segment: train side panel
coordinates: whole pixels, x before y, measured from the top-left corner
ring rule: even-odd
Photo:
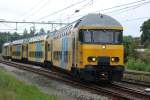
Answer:
[[[52,38],[49,37],[47,42],[46,47],[47,51],[46,49],[47,52],[46,57],[46,61],[51,62],[52,62],[52,44],[53,46],[52,41],[53,43]]]
[[[66,33],[64,33],[56,35],[56,37],[54,37],[53,42],[53,48],[52,46],[53,50],[53,54],[52,58],[53,56],[52,62],[53,60],[53,65],[54,65],[62,69],[70,71],[71,70],[72,62],[72,49],[73,49],[72,45],[73,41],[72,43],[73,38],[72,37],[72,33],[70,32]]]
[[[22,60],[22,44],[18,44],[16,45],[12,45],[12,59],[21,60]]]
[[[45,59],[45,43],[47,42],[43,41],[36,41],[38,42],[29,43],[28,46],[28,60],[32,62],[44,63]]]
[[[28,57],[28,44],[23,44],[22,51],[23,49],[22,53],[23,51],[23,60],[26,61],[27,61]]]

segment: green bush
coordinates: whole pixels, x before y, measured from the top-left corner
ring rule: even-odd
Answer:
[[[57,96],[50,96],[46,94],[45,94],[39,90],[36,86],[30,85],[28,85],[23,82],[18,80],[14,77],[10,75],[6,72],[0,69],[0,100],[56,100],[58,99]]]
[[[128,69],[136,70],[141,71],[146,71],[150,72],[150,64],[145,63],[145,62],[140,59],[128,58],[128,61],[126,65]]]

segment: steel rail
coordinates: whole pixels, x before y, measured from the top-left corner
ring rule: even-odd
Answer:
[[[52,79],[64,82],[67,84],[72,85],[79,88],[79,87],[82,88],[87,89],[85,90],[91,91],[97,94],[106,95],[107,95],[107,96],[112,98],[112,97],[116,99],[116,98],[119,99],[125,99],[129,100],[133,99],[137,99],[142,97],[142,100],[144,97],[144,100],[149,100],[149,98],[148,98],[150,95],[145,93],[143,93],[139,91],[135,91],[133,92],[137,95],[131,95],[131,91],[133,91],[133,89],[129,89],[129,92],[127,88],[122,87],[122,88],[124,88],[119,91],[115,91],[117,90],[115,89],[119,90],[121,87],[119,86],[115,85],[107,86],[102,86],[94,84],[88,84],[85,82],[83,82],[79,81],[81,82],[72,79],[72,77],[65,74],[60,73],[51,71],[52,70],[43,69],[45,68],[37,67],[38,66],[33,67],[33,65],[31,65],[19,63],[3,60],[0,60],[0,64],[1,63],[14,67],[25,70],[41,75],[45,76],[49,78],[53,78]]]

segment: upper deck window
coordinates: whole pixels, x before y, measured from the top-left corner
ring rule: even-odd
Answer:
[[[113,44],[118,44],[122,43],[122,31],[114,30],[80,30],[79,36],[79,40],[84,43],[99,43],[106,44],[104,43]]]

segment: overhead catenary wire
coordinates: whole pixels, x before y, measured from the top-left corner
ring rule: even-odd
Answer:
[[[107,13],[117,13],[115,12],[125,10],[128,11],[134,9],[135,9],[144,5],[148,4],[150,1],[144,0],[140,0],[138,1],[125,4],[112,7],[101,10],[97,11],[98,12],[107,11],[111,10],[114,11],[106,12]],[[122,9],[118,9],[115,8],[120,8]],[[125,8],[122,8],[123,6]],[[117,9],[116,10],[115,10],[112,9],[114,9]],[[122,13],[121,11],[120,13]],[[124,12],[125,12],[126,11],[124,11]],[[58,13],[59,13],[59,12],[58,11]],[[111,9],[110,9],[110,8],[111,8]]]
[[[88,0],[82,0],[84,1],[80,1],[70,5],[62,9],[52,13],[50,16],[57,14],[70,8],[82,3],[88,1]],[[36,20],[37,21],[44,19],[45,18],[38,18],[40,19]],[[87,3],[89,4],[91,2],[93,2],[93,0],[90,0],[91,1]],[[85,6],[88,4],[84,5]],[[25,27],[24,25],[23,27]],[[82,7],[83,7],[83,6],[82,5]]]
[[[66,7],[57,11],[51,13],[42,17],[36,20],[41,20],[51,16],[59,13],[70,8],[82,3],[88,0],[83,0],[78,2],[77,2]]]
[[[146,5],[150,3],[150,0],[145,2],[144,2],[130,6],[124,7],[125,8],[116,9],[116,10],[104,13],[105,14],[112,13],[116,12],[115,13],[118,11],[126,10],[127,11],[141,7],[141,6]],[[132,9],[130,9],[130,8],[131,8]],[[121,13],[122,13],[122,12],[121,11]],[[129,10],[128,10],[128,9],[129,9]]]
[[[37,20],[41,20],[56,14],[70,8],[76,5],[86,1],[87,0],[82,0],[84,1],[78,2],[62,9],[47,15],[40,18]],[[143,2],[147,0],[141,0],[133,2],[120,5],[108,8],[98,11],[94,11],[97,12],[98,12],[110,10],[124,6],[131,5],[133,4]],[[93,0],[89,0],[92,1],[93,3]],[[74,14],[73,13],[73,15],[74,15]]]
[[[47,3],[48,5],[49,0],[48,0],[42,5],[41,6],[41,7],[36,10],[34,10],[36,11],[30,14],[30,15],[23,19],[26,19],[30,17],[30,16],[34,16],[35,14],[40,12],[45,6],[46,8]]]
[[[127,3],[126,4],[122,4],[122,5],[114,6],[114,7],[107,8],[100,11],[107,11],[107,10],[115,9],[120,7],[127,6],[127,5],[133,5],[133,4],[141,3],[142,2],[143,3],[143,1],[146,1],[146,0],[140,0],[135,2]],[[61,9],[61,10],[59,10],[58,12],[54,12],[54,13],[52,13],[52,15],[48,15],[51,16],[54,15],[60,12],[59,11],[61,12],[62,11],[66,9]],[[119,10],[120,10],[126,9],[131,7],[127,7]],[[43,19],[45,17],[41,18],[38,20]],[[74,14],[70,15],[73,16]],[[68,19],[68,17],[66,18],[65,19]],[[83,6],[84,7],[85,6],[86,7],[86,5]],[[66,8],[68,9],[67,7]],[[135,6],[135,5],[134,5]],[[45,16],[46,17],[46,16]],[[48,16],[47,17],[48,17]],[[63,19],[64,20],[64,19]]]
[[[93,12],[101,13],[99,12],[110,10],[118,8],[125,6],[126,6],[138,3],[146,1],[147,0],[138,0],[140,1],[130,2],[132,3],[127,3],[120,5],[115,6],[108,8],[96,11]]]
[[[73,13],[64,18],[63,20],[67,20],[73,17],[72,16],[74,16],[75,14],[88,7],[88,6],[91,6],[93,4],[93,0],[91,0],[85,4],[81,7],[79,9],[76,9],[76,10],[75,9]],[[56,21],[61,19],[60,18],[56,19]],[[71,23],[68,21],[68,23]],[[78,11],[78,12],[75,12]],[[71,17],[70,17],[71,16]]]
[[[150,16],[144,16],[146,17],[141,17],[129,19],[123,20],[120,22],[129,22],[133,21],[146,19],[150,19]]]
[[[118,11],[125,10],[127,11],[135,9],[144,5],[146,5],[150,3],[150,1],[142,0],[141,0],[134,2],[125,4],[112,7],[111,8],[112,9],[118,8],[121,7],[121,9],[119,9],[109,12],[106,13],[104,14],[113,13],[115,12],[116,13]],[[110,8],[108,8],[106,9],[100,10],[103,11],[110,10]],[[62,20],[64,20],[68,19],[66,18],[64,19]],[[122,6],[125,6],[123,9]],[[71,15],[73,16],[74,14]],[[146,2],[143,2],[144,1]],[[124,12],[125,12],[126,11],[124,11]],[[121,11],[121,13],[122,13],[122,12]],[[81,16],[81,15],[80,14],[80,16]],[[57,26],[56,25],[56,27],[57,27]],[[73,18],[73,17],[72,17],[72,18]]]
[[[118,11],[124,10],[128,11],[130,7],[131,9],[130,10],[132,10],[144,5],[144,4],[148,4],[150,1],[144,0],[139,0],[139,1],[128,3],[120,5],[115,6],[108,8],[97,11],[93,11],[98,13],[99,12],[112,10],[117,8],[121,8],[122,9],[118,9],[110,12],[103,13],[105,14],[112,13],[116,13]],[[84,14],[73,16],[76,14],[74,13],[68,16],[71,16],[69,19],[72,18],[72,19],[77,17],[77,18],[81,16],[86,15]],[[65,20],[64,21],[68,19],[68,18],[68,17],[65,18],[61,20]],[[143,2],[144,1],[146,2]],[[123,7],[125,8],[122,8]],[[122,13],[122,12],[121,11],[121,13]]]
[[[25,12],[23,17],[22,18],[22,19],[26,19],[30,14],[31,16],[31,12],[33,12],[33,10],[37,8],[39,4],[40,4],[44,1],[43,0],[39,0],[38,2]]]
[[[12,26],[8,25],[5,23],[0,23],[10,28],[14,28]]]

